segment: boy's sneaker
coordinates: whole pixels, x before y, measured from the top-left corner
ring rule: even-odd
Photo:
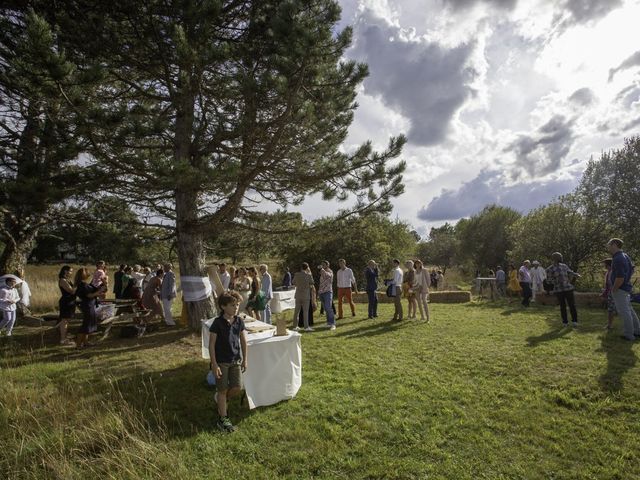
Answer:
[[[220,431],[226,432],[230,433],[235,431],[237,429],[232,424],[229,418],[230,417],[220,417],[217,423],[217,426]]]
[[[577,328],[578,326],[578,322],[572,322],[572,324],[573,328]]]
[[[315,330],[311,327],[308,327],[304,329],[306,332],[312,332]]]
[[[332,330],[336,330],[336,326],[335,325],[331,325],[329,329]]]

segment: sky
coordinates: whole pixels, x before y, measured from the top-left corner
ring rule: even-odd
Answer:
[[[408,164],[404,177],[405,193],[394,201],[393,216],[408,222],[423,236],[432,228],[476,213],[492,202],[514,208],[524,213],[574,189],[590,158],[598,158],[601,152],[622,146],[623,138],[640,133],[640,0],[340,0],[343,11],[340,27],[353,26],[353,43],[345,56],[368,64],[370,73],[359,90],[357,101],[359,105],[344,148],[349,151],[368,139],[381,151],[391,137],[403,133],[409,139],[401,157]],[[308,220],[329,214],[340,206],[310,198],[299,209]]]

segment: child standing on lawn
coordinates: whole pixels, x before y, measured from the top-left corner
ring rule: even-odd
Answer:
[[[16,317],[17,304],[20,300],[20,296],[15,288],[16,282],[14,278],[6,278],[5,285],[0,286],[0,331],[6,329],[6,336],[12,336],[12,331],[15,323]]]
[[[211,361],[211,368],[216,378],[216,392],[215,396],[219,417],[217,424],[219,430],[232,433],[235,429],[228,416],[228,400],[241,393],[242,385],[242,373],[246,371],[247,365],[247,342],[244,322],[238,315],[239,308],[242,298],[237,292],[228,292],[222,294],[217,301],[222,314],[215,319],[210,328],[209,350]]]

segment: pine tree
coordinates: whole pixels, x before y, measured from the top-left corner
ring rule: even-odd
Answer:
[[[370,142],[347,154],[341,149],[354,114],[356,90],[367,74],[367,65],[343,59],[351,40],[351,28],[336,34],[334,30],[341,11],[334,0],[197,0],[85,2],[61,1],[53,15],[75,51],[78,59],[92,59],[103,68],[110,82],[101,91],[102,99],[86,123],[92,134],[92,154],[109,167],[120,186],[119,192],[154,218],[164,217],[175,227],[181,275],[206,276],[205,241],[230,222],[242,222],[258,202],[269,201],[284,207],[302,202],[308,195],[317,194],[326,199],[350,200],[351,206],[340,214],[390,210],[392,198],[402,192],[401,178],[404,162],[389,163],[400,155],[405,139],[401,136],[391,139],[385,152],[373,152]],[[188,303],[191,326],[199,330],[201,319],[212,315],[212,300]]]
[[[91,187],[94,170],[79,154],[86,149],[82,135],[74,121],[71,106],[79,107],[83,102],[84,91],[80,86],[85,82],[56,44],[56,37],[45,20],[31,11],[1,9],[0,14],[0,237],[5,245],[0,260],[0,273],[11,272],[23,267],[34,246],[40,228],[55,218],[64,202],[85,191]]]

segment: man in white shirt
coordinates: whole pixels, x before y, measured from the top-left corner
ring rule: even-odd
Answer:
[[[395,308],[393,320],[399,321],[403,319],[402,294],[402,285],[404,274],[400,266],[400,262],[398,259],[394,259],[393,262],[394,268],[392,272],[393,273],[394,301],[394,306]]]
[[[530,270],[531,264],[529,260],[525,260],[520,268],[518,272],[518,277],[522,291],[523,298],[522,305],[526,307],[529,307],[532,294],[531,285],[531,277]]]
[[[221,263],[218,267],[219,267],[219,275],[223,288],[225,292],[229,290],[230,283],[231,279],[230,273],[226,270],[226,265],[225,263]]]
[[[357,284],[352,270],[346,266],[346,259],[339,259],[339,268],[337,272],[338,302],[338,319],[343,319],[343,299],[347,300],[350,306],[353,318],[356,316],[355,307],[352,297],[352,285],[357,293]]]
[[[532,264],[533,265],[531,270],[532,300],[535,301],[536,295],[544,293],[544,280],[546,280],[546,270],[541,266],[539,261],[534,260]]]

